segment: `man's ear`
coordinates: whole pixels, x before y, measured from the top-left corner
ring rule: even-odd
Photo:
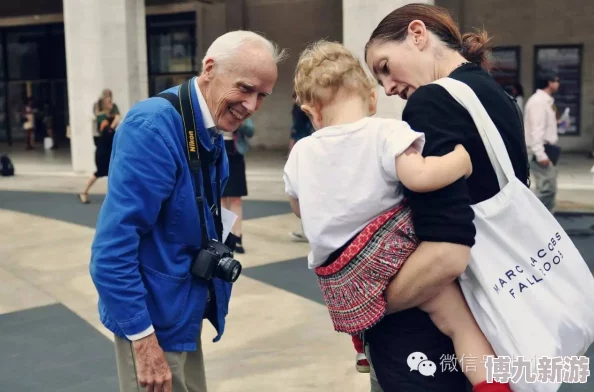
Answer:
[[[376,88],[373,88],[371,91],[369,105],[369,115],[371,116],[375,115],[377,111],[378,93]]]
[[[322,117],[321,112],[318,108],[306,104],[301,106],[301,110],[306,113],[307,116],[309,117],[312,124],[316,130],[320,129],[322,126]]]
[[[211,79],[215,69],[215,63],[214,59],[210,58],[207,58],[205,62],[203,68],[203,72],[202,72],[206,79],[209,80]]]

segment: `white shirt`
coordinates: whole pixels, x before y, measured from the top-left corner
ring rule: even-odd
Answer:
[[[327,127],[315,132],[310,136],[299,140],[292,149],[284,170],[285,191],[291,197],[299,200],[301,216],[304,232],[309,241],[311,250],[308,256],[308,267],[312,269],[322,265],[331,253],[342,246],[377,216],[400,203],[403,198],[402,188],[397,177],[395,159],[411,145],[421,152],[425,141],[424,134],[415,132],[403,121],[367,117],[351,124]]]
[[[557,120],[553,108],[554,98],[544,91],[539,89],[527,100],[524,111],[524,119],[526,142],[529,152],[535,156],[539,162],[548,158],[544,150],[544,143],[555,144],[558,142]]]
[[[198,83],[198,78],[195,78],[194,81],[195,89],[197,94],[200,107],[202,116],[204,121],[204,124],[207,129],[215,127],[215,123],[212,115],[209,110],[208,106],[200,89]]]
[[[205,100],[201,92],[196,77],[194,80],[195,89],[197,94],[202,116],[204,121],[204,124],[207,129],[215,127],[214,120],[209,110]],[[139,340],[143,338],[148,336],[154,332],[154,328],[152,325],[144,331],[134,335],[127,335],[127,338],[132,341]]]

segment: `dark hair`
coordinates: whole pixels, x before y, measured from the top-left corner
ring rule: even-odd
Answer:
[[[549,83],[558,80],[558,74],[553,71],[549,70],[544,70],[538,73],[538,75],[536,85],[535,87],[538,89],[544,89],[548,87]]]
[[[524,92],[523,87],[520,83],[515,83],[513,86],[518,97],[519,96],[524,96]]]
[[[365,57],[370,46],[376,43],[391,41],[403,41],[406,37],[410,23],[415,20],[420,20],[425,24],[426,28],[439,38],[447,47],[458,52],[469,61],[489,70],[488,54],[492,48],[488,34],[483,29],[472,33],[461,34],[459,29],[453,18],[447,9],[436,6],[424,4],[408,4],[393,11],[382,20],[373,32],[365,48]]]

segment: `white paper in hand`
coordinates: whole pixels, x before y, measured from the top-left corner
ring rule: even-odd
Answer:
[[[222,242],[224,243],[226,240],[237,218],[237,215],[227,209],[223,208],[221,210],[221,217],[223,228],[223,235]]]

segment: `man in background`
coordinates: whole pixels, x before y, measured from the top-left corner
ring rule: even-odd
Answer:
[[[537,90],[526,102],[524,113],[525,132],[528,151],[528,157],[531,164],[531,173],[535,181],[535,193],[544,205],[552,212],[554,208],[557,189],[557,171],[556,166],[560,151],[558,145],[558,133],[557,128],[558,124],[554,107],[554,100],[553,95],[559,90],[560,84],[558,74],[548,71],[541,74],[536,86]]]
[[[296,142],[305,137],[309,136],[313,131],[313,127],[307,115],[300,108],[296,101],[295,91],[292,96],[293,100],[292,113],[291,111],[292,116],[291,137],[289,147],[289,154]],[[288,234],[292,240],[298,242],[307,242],[305,235],[301,232],[292,231]]]

